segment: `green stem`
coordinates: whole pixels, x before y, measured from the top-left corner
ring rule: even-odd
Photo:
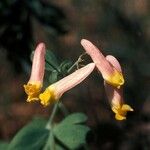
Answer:
[[[66,116],[70,113],[68,111],[62,102],[59,103],[59,108],[60,108],[64,115],[65,116]]]
[[[78,59],[68,70],[67,72],[70,73],[72,69],[76,66],[77,66],[78,62]]]
[[[52,113],[46,126],[46,129],[50,130],[52,126],[52,123],[58,108],[59,100],[56,101],[58,102],[56,102],[52,111]]]
[[[54,136],[52,130],[49,132],[49,136],[45,145],[43,149],[44,150],[49,150],[50,149],[55,150],[55,141]]]
[[[77,66],[78,68],[79,63],[83,61],[82,58],[85,54],[86,56],[86,53],[84,53],[79,56],[77,61],[69,68],[67,72],[70,73],[75,66]]]
[[[51,131],[50,136],[50,149],[55,150],[56,149],[55,146],[55,141],[53,133],[53,131]]]
[[[57,102],[55,104],[50,117],[46,126],[46,129],[50,130],[49,131],[49,135],[46,145],[44,146],[44,150],[46,150],[50,148],[51,149],[55,150],[55,142],[53,133],[52,126],[53,120],[57,112],[59,104],[59,100],[57,100]]]

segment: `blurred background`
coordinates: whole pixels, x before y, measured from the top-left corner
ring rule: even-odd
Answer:
[[[80,44],[80,39],[85,38],[91,41],[102,50],[105,55],[111,54],[118,58],[122,66],[126,82],[124,88],[124,100],[134,108],[134,112],[128,114],[126,121],[119,122],[114,119],[114,115],[111,110],[105,94],[102,77],[95,71],[90,77],[77,87],[65,94],[62,99],[69,112],[83,112],[87,114],[89,118],[87,124],[92,128],[87,137],[88,144],[91,150],[149,150],[150,146],[150,60],[150,1],[148,0],[93,0],[14,0],[1,0],[0,4],[0,81],[0,140],[10,141],[18,130],[26,124],[35,116],[41,116],[48,118],[52,106],[45,108],[38,103],[26,103],[26,96],[24,92],[23,86],[28,80],[30,75],[31,65],[30,57],[31,53],[39,42],[44,42],[49,50],[52,50],[60,62],[67,58],[73,62],[77,60],[78,56],[84,51]],[[58,114],[58,118],[62,116]]]

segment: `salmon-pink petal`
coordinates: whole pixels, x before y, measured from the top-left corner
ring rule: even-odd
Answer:
[[[121,66],[119,62],[115,57],[111,55],[107,55],[106,57],[106,61],[107,60],[112,64],[114,68],[118,70],[120,72],[122,72]]]
[[[112,104],[117,105],[121,105],[123,100],[123,92],[122,88],[120,89],[115,88],[112,86],[106,83],[104,83],[105,87],[106,94],[108,98],[108,99],[111,103]],[[106,58],[108,62],[112,64],[112,66],[120,72],[122,72],[122,70],[119,62],[118,61],[115,57],[111,55],[107,55]]]
[[[93,70],[95,66],[95,64],[93,63],[91,63],[77,70],[71,74],[67,76],[55,83],[50,86],[51,87],[55,87],[53,88],[57,90],[54,92],[58,93],[56,95],[59,97],[60,96],[67,91],[71,89],[83,81]]]
[[[85,39],[82,39],[81,41],[81,45],[83,46],[85,50],[91,57],[93,61],[96,65],[99,70],[102,74],[102,75],[105,79],[105,76],[109,76],[108,75],[113,73],[114,71],[114,70],[110,64],[108,62],[105,57],[98,48],[89,41]]]
[[[34,53],[32,65],[32,69],[30,78],[27,84],[25,85],[24,86],[25,91],[28,96],[27,100],[28,102],[38,100],[40,99],[38,97],[40,93],[42,87],[44,74],[45,68],[45,45],[42,43],[40,43],[37,47]]]
[[[44,73],[45,69],[45,45],[44,43],[40,43],[37,47],[34,53],[32,65],[32,69],[30,78],[29,82],[32,82],[36,81],[43,82]]]
[[[62,79],[51,85],[41,94],[40,94],[39,98],[40,98],[42,104],[46,106],[50,103],[54,101],[59,99],[65,92],[71,89],[80,83],[92,72],[95,67],[95,64],[93,63],[91,63],[77,70],[71,74],[67,76]]]
[[[122,104],[123,102],[123,92],[122,88],[118,89],[113,87],[113,86],[110,85],[105,82],[104,81],[105,90],[107,97],[111,105],[115,105],[118,106]]]

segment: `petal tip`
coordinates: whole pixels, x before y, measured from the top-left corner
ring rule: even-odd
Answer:
[[[87,45],[92,44],[89,40],[85,39],[82,39],[80,43],[81,43],[82,46],[87,46],[85,45],[89,44]]]
[[[90,66],[88,67],[94,69],[95,67],[95,63],[94,63],[87,64]]]
[[[38,44],[35,51],[38,52],[42,51],[42,54],[43,52],[45,56],[45,50],[46,52],[45,48],[45,44],[41,42],[41,43]]]
[[[45,44],[46,43],[42,42],[37,45],[40,47],[45,48]]]

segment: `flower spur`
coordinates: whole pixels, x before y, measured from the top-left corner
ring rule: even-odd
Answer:
[[[81,41],[81,45],[84,47],[85,51],[89,54],[93,61],[96,65],[96,66],[101,73],[105,81],[110,84],[118,88],[119,89],[124,83],[124,79],[122,73],[114,68],[106,59],[105,57],[99,49],[89,41],[85,39],[82,39]]]

